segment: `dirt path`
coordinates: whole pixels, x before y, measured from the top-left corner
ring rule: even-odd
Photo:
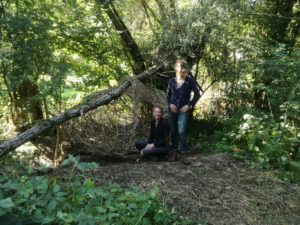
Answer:
[[[148,190],[154,187],[158,187],[160,191],[160,195],[164,204],[170,208],[174,208],[180,215],[184,215],[201,220],[213,225],[256,225],[260,224],[281,225],[300,225],[300,187],[290,184],[285,184],[279,181],[271,174],[266,172],[250,170],[234,159],[225,154],[212,154],[208,155],[197,155],[193,157],[193,166],[186,166],[178,162],[149,162],[138,164],[128,162],[101,166],[95,177],[98,184],[104,184],[108,182],[116,182],[122,186],[127,187],[137,186],[144,190]]]

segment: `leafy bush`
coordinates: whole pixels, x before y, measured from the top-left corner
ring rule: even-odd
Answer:
[[[277,124],[272,117],[264,113],[254,113],[252,114],[245,114],[241,117],[240,115],[225,123],[224,128],[215,132],[210,138],[213,140],[212,145],[219,151],[230,152],[237,157],[249,161],[253,167],[258,167],[268,169],[278,169],[280,172],[280,177],[286,180],[295,181],[300,181],[300,147],[299,130],[294,126],[283,118]]]
[[[133,189],[124,189],[117,185],[113,184],[103,187],[97,187],[92,179],[88,178],[83,173],[87,171],[92,172],[97,168],[97,164],[93,163],[79,163],[79,159],[71,156],[63,163],[63,166],[68,166],[67,173],[62,177],[40,176],[32,174],[36,172],[29,167],[23,176],[18,174],[0,177],[0,216],[1,220],[14,218],[15,223],[26,224],[78,224],[82,225],[109,224],[189,224],[188,219],[177,219],[175,213],[163,208],[160,204],[155,190],[148,193],[141,193]]]
[[[191,146],[195,146],[194,147],[202,152],[212,151],[214,146],[211,144],[214,143],[215,139],[219,140],[219,138],[215,136],[216,131],[219,130],[223,130],[224,128],[224,123],[223,118],[215,116],[209,115],[204,119],[194,119],[189,123],[188,136],[188,140]]]
[[[255,110],[248,109],[238,111],[230,119],[222,117],[216,118],[209,117],[204,121],[198,121],[199,124],[195,125],[194,132],[194,137],[193,144],[202,152],[206,150],[221,152],[229,152],[234,156],[247,162],[253,167],[277,170],[280,178],[287,181],[300,182],[300,133],[298,128],[293,121],[287,120],[285,116],[281,117],[277,123],[271,115]],[[215,122],[211,121],[212,118]]]
[[[246,141],[247,147],[245,149],[245,153],[255,157],[259,160],[262,164],[267,163],[271,164],[273,167],[286,165],[287,162],[295,157],[298,151],[299,140],[297,139],[296,128],[287,123],[283,121],[279,123],[274,123],[270,117],[265,114],[260,117],[256,117],[249,114],[244,114],[243,120],[236,133],[234,132],[230,134],[233,139],[240,142]]]
[[[276,47],[269,48],[269,57],[264,57],[255,63],[255,69],[247,72],[240,70],[241,74],[245,73],[245,79],[241,79],[233,86],[228,90],[226,96],[221,99],[226,111],[224,114],[230,118],[223,118],[223,126],[214,130],[211,134],[205,136],[205,132],[200,131],[205,139],[204,141],[200,139],[196,141],[201,148],[205,142],[208,148],[219,151],[231,152],[237,157],[250,161],[252,166],[268,169],[278,169],[280,178],[291,181],[300,181],[300,133],[299,124],[300,94],[299,90],[300,78],[299,74],[300,68],[300,51],[296,49],[292,52],[286,51],[286,46],[281,44]],[[209,121],[211,118],[205,118]]]

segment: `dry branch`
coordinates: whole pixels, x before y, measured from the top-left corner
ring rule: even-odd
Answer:
[[[154,74],[162,67],[160,66],[154,66],[140,74],[136,76],[128,78],[117,87],[105,93],[100,94],[96,99],[88,101],[87,103],[84,103],[66,111],[57,116],[50,119],[39,122],[29,129],[28,130],[17,135],[11,139],[4,142],[0,144],[0,157],[1,157],[8,153],[12,151],[16,148],[49,130],[50,129],[63,123],[69,120],[83,115],[89,111],[94,109],[100,106],[105,105],[109,103],[113,100],[120,96],[127,88],[131,86],[132,79],[139,79],[139,80]]]

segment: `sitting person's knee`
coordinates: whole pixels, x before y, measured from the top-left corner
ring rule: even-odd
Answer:
[[[135,146],[138,150],[139,149],[139,145],[140,146],[138,141],[135,142]]]
[[[143,149],[147,144],[146,142],[142,140],[139,140],[135,142],[135,147],[139,150]]]

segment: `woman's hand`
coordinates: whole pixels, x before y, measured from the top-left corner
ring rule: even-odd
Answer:
[[[172,104],[170,104],[170,108],[172,112],[177,112],[177,108],[176,105]]]
[[[148,145],[144,148],[147,150],[149,150],[154,147],[154,144],[146,144]]]
[[[186,112],[190,109],[189,105],[185,105],[179,110],[182,112]]]

